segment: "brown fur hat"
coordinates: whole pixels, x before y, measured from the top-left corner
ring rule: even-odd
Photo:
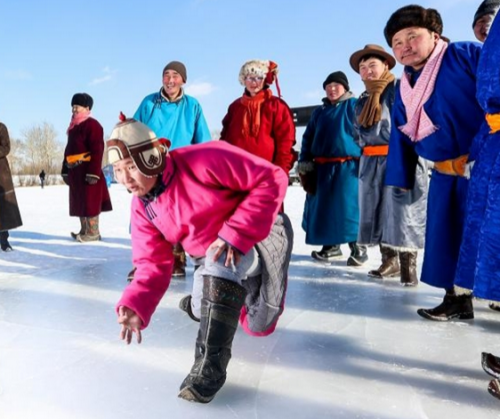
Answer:
[[[419,27],[427,29],[432,32],[442,35],[443,29],[443,23],[440,15],[437,10],[430,8],[426,9],[418,5],[409,5],[399,9],[391,15],[384,29],[384,36],[389,46],[392,47],[392,40],[395,34],[401,30],[412,27]]]

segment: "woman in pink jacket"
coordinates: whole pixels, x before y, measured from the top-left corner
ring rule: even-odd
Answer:
[[[167,154],[168,140],[156,138],[153,132],[142,123],[123,117],[107,141],[109,162],[113,164],[116,178],[133,194],[131,223],[133,262],[136,269],[134,279],[126,289],[117,305],[118,320],[122,327],[121,338],[130,343],[134,334],[140,344],[142,330],[149,324],[152,314],[169,286],[174,260],[172,252],[173,244],[181,243],[186,252],[196,259],[200,267],[195,273],[192,296],[181,300],[181,308],[200,324],[195,351],[195,363],[180,388],[179,397],[191,401],[209,403],[225,382],[227,365],[231,356],[231,348],[246,293],[241,281],[258,272],[260,259],[253,247],[265,239],[271,232],[287,189],[287,174],[279,168],[224,142],[213,142],[177,149]]]

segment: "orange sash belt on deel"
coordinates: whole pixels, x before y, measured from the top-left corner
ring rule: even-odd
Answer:
[[[70,155],[66,157],[66,161],[69,165],[73,165],[78,164],[83,162],[87,162],[91,160],[91,154],[90,152],[87,152],[78,154],[72,155]]]

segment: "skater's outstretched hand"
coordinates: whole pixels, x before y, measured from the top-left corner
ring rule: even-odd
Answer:
[[[241,258],[240,252],[229,245],[222,239],[218,238],[209,246],[209,250],[216,250],[213,259],[215,261],[222,255],[224,251],[227,251],[225,265],[227,267],[231,266],[232,264],[237,265]]]
[[[124,306],[120,306],[118,310],[118,322],[122,327],[120,335],[121,339],[126,341],[127,344],[130,344],[133,338],[133,334],[136,334],[137,343],[140,344],[142,340],[141,329],[142,325],[142,321],[138,315],[132,310]]]

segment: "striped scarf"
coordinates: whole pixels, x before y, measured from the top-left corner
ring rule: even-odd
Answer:
[[[407,123],[398,128],[414,142],[420,141],[435,132],[437,128],[426,113],[423,106],[432,94],[434,90],[435,82],[448,44],[441,39],[437,43],[414,87],[410,85],[409,75],[404,72],[401,80],[400,91],[403,103],[406,111]]]

